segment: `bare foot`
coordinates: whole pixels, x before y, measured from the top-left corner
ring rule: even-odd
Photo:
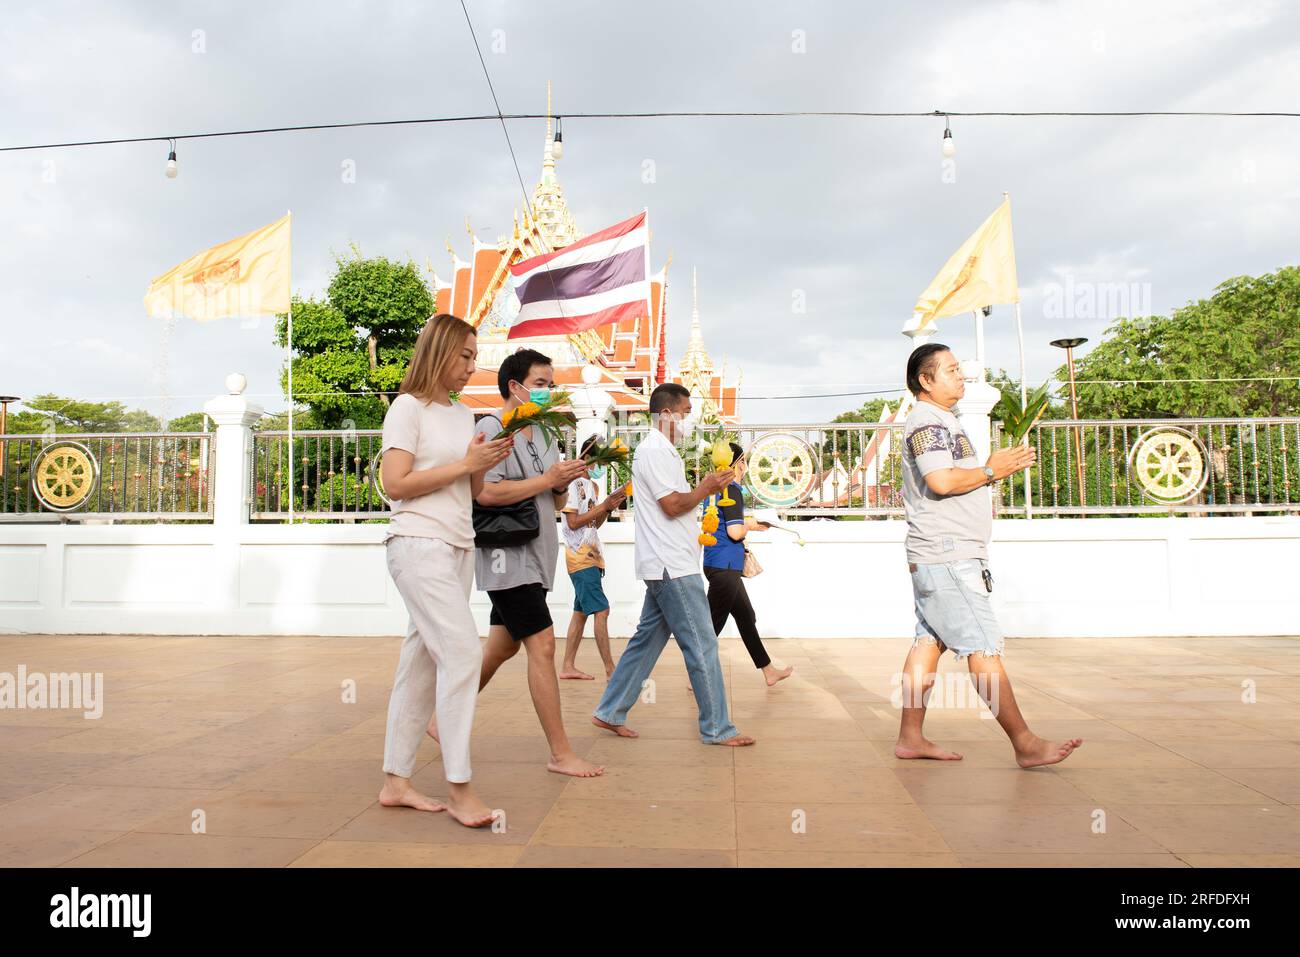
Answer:
[[[596,726],[603,729],[611,731],[619,736],[631,738],[635,738],[639,737],[639,733],[632,730],[623,725],[614,725],[593,716],[592,723]]]
[[[425,732],[434,740],[440,743],[438,733],[436,714],[431,717]]]
[[[1016,758],[1020,768],[1028,768],[1049,765],[1061,762],[1083,743],[1081,738],[1070,739],[1062,742],[1054,742],[1035,736],[1024,748],[1016,747]]]
[[[900,740],[895,746],[894,753],[896,758],[903,759],[928,759],[948,761],[963,760],[962,754],[941,748],[927,739],[921,738],[919,742],[905,744]]]
[[[766,682],[769,688],[776,685],[779,682],[789,677],[793,672],[793,666],[788,666],[782,670],[769,665],[763,669]]]
[[[378,798],[380,805],[387,807],[409,807],[419,810],[438,812],[447,810],[447,806],[416,791],[411,785],[409,780],[389,774]]]
[[[738,735],[731,738],[718,742],[712,742],[716,745],[734,747],[742,747],[754,745],[756,743],[756,739],[750,736]]]
[[[605,770],[603,766],[596,765],[586,761],[571,753],[567,756],[562,758],[553,758],[547,765],[548,770],[555,773],[578,777],[593,777],[602,775]]]
[[[594,676],[575,668],[565,668],[559,672],[558,678],[563,679],[594,680]]]
[[[493,821],[493,812],[473,791],[468,784],[451,784],[451,798],[445,808],[453,818],[463,825],[473,828],[483,827]]]

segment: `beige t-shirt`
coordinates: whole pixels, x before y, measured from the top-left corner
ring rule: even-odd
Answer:
[[[473,413],[458,401],[445,406],[432,401],[422,402],[406,392],[394,400],[383,420],[382,452],[395,447],[414,454],[413,470],[420,471],[456,463],[464,458],[474,432]],[[398,535],[439,539],[451,545],[464,548],[473,548],[471,478],[467,475],[443,487],[409,500],[394,500],[391,509],[392,517],[385,540]]]

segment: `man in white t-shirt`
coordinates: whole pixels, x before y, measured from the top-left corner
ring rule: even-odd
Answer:
[[[709,473],[695,490],[689,487],[681,457],[674,444],[684,432],[683,424],[691,410],[690,392],[681,385],[665,382],[651,394],[649,408],[654,426],[635,450],[633,462],[635,542],[634,549],[636,575],[646,583],[646,594],[638,627],[618,663],[593,716],[593,724],[624,737],[639,736],[625,726],[626,717],[650,675],[670,636],[675,638],[682,652],[698,705],[700,737],[704,743],[737,746],[753,745],[755,738],[741,735],[729,719],[718,649],[701,568],[701,553],[695,513],[703,500],[727,487],[735,474],[730,470]]]

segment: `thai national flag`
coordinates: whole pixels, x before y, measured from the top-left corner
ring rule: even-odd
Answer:
[[[647,210],[631,218],[593,234],[563,249],[515,263],[510,270],[521,309],[508,334],[508,339],[574,333],[637,316],[647,316],[649,291]]]

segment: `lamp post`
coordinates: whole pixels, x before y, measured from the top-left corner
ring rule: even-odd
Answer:
[[[1050,345],[1066,350],[1071,402],[1071,418],[1078,420],[1078,408],[1073,353],[1074,349],[1088,341],[1084,336],[1051,340]],[[1081,432],[1077,424],[1074,428],[1076,469],[1080,506],[1086,505],[1086,485],[1084,471]]]
[[[19,396],[0,396],[0,438],[6,434],[7,426],[7,407],[9,403],[21,401]],[[0,440],[0,477],[5,476],[5,471],[7,455],[7,444]]]

